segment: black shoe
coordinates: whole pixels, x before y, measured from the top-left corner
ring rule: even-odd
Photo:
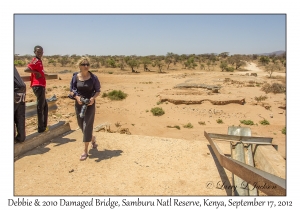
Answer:
[[[20,141],[16,140],[14,141],[15,145],[17,143],[24,143],[24,141]]]
[[[47,126],[45,130],[41,131],[38,131],[38,133],[41,133],[49,131],[49,127]]]

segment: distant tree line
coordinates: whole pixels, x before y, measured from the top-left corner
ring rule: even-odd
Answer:
[[[211,71],[217,66],[223,71],[233,71],[241,68],[248,62],[256,60],[262,65],[266,67],[271,64],[278,65],[280,64],[286,67],[286,53],[279,55],[272,54],[270,55],[259,55],[255,54],[249,55],[245,55],[239,54],[229,55],[229,52],[223,52],[219,54],[214,53],[198,54],[182,54],[180,55],[170,52],[165,55],[159,55],[139,56],[133,55],[129,56],[119,55],[98,56],[85,54],[84,56],[88,56],[91,61],[91,68],[119,68],[123,71],[126,67],[130,68],[132,72],[136,72],[142,65],[143,71],[151,71],[151,68],[157,67],[160,73],[165,68],[170,71],[170,67],[179,64],[185,69],[197,69]],[[72,54],[74,55],[60,55],[44,56],[43,61],[45,66],[61,66],[59,67],[75,66],[81,55]],[[14,64],[17,66],[24,66],[28,64],[32,58],[32,55],[22,55],[14,54]]]

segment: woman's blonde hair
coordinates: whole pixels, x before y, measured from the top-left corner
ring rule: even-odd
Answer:
[[[78,68],[80,65],[81,64],[84,62],[88,62],[90,65],[90,59],[86,56],[81,57],[78,61],[77,64]]]

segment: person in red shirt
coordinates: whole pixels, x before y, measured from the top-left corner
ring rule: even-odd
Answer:
[[[47,131],[49,129],[47,125],[48,121],[48,106],[45,93],[46,81],[45,76],[48,74],[45,74],[42,61],[41,59],[43,55],[43,48],[38,45],[34,47],[34,52],[35,56],[28,65],[26,69],[24,71],[28,73],[31,73],[30,82],[31,80],[30,86],[32,89],[37,99],[37,105],[38,127],[38,132],[41,133]]]

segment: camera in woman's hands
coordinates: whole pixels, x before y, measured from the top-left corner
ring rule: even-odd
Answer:
[[[90,99],[81,97],[80,100],[83,104],[83,106],[82,106],[80,114],[79,113],[80,118],[84,118],[87,108],[88,104],[90,103]]]

